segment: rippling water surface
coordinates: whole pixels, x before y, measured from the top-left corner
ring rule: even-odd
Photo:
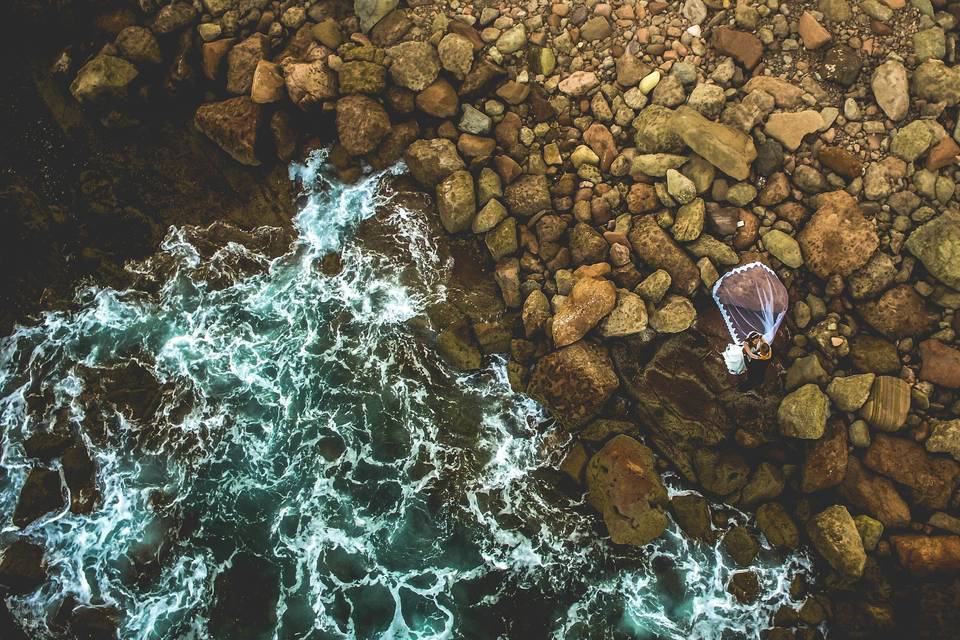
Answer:
[[[134,267],[159,286],[127,291],[94,288],[81,292],[78,311],[52,314],[0,342],[0,417],[3,433],[0,511],[7,540],[15,534],[10,518],[31,462],[20,445],[30,434],[66,419],[82,437],[98,467],[99,506],[91,514],[49,513],[25,531],[46,545],[50,577],[37,593],[9,598],[10,609],[35,638],[58,637],[53,615],[63,598],[118,607],[123,638],[519,638],[640,637],[681,639],[755,636],[780,604],[789,602],[788,581],[808,564],[802,555],[779,560],[766,552],[756,567],[764,589],[761,604],[742,606],[724,589],[735,568],[718,548],[687,541],[676,528],[644,550],[617,548],[604,539],[590,510],[558,490],[556,468],[567,444],[534,403],[510,391],[502,361],[470,376],[451,372],[419,339],[410,322],[443,297],[449,262],[440,255],[423,214],[392,204],[380,173],[347,187],[325,177],[323,153],[291,171],[304,185],[304,206],[296,221],[297,238],[284,256],[272,259],[240,244],[224,243],[210,256],[199,249],[205,230],[172,229],[159,256]],[[379,212],[396,252],[370,247],[353,237],[359,223]],[[340,250],[342,267],[336,276],[320,272],[322,256]]]

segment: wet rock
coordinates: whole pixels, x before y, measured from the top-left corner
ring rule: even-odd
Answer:
[[[437,349],[445,361],[458,371],[473,371],[480,368],[482,360],[482,355],[466,323],[444,328],[438,333],[436,345]]]
[[[824,437],[812,443],[808,450],[801,469],[801,490],[807,493],[811,493],[835,486],[842,482],[846,473],[848,459],[847,440],[847,430],[843,422],[835,421],[830,423]]]
[[[56,471],[41,467],[34,467],[30,472],[21,490],[19,499],[13,513],[12,522],[18,527],[23,528],[49,512],[62,510],[65,504],[60,474]]]
[[[890,537],[890,541],[893,546],[900,564],[915,576],[926,576],[938,574],[954,574],[960,572],[960,536],[895,535]]]
[[[873,383],[869,396],[860,410],[860,414],[871,426],[882,431],[891,432],[899,430],[905,423],[911,404],[910,386],[903,380],[889,376],[877,376]]]
[[[927,451],[934,453],[946,453],[952,456],[955,460],[960,461],[960,419],[956,419],[944,422],[937,422],[933,425],[931,433],[924,444]]]
[[[464,163],[452,141],[442,138],[436,138],[428,140],[417,140],[410,145],[404,153],[404,160],[411,174],[417,181],[426,186],[433,187],[453,172],[465,168]]]
[[[635,287],[634,291],[643,299],[654,304],[659,304],[671,286],[672,280],[669,273],[659,268]]]
[[[750,471],[750,467],[742,456],[734,450],[717,450],[704,448],[696,451],[693,456],[693,465],[699,482],[707,491],[722,496],[727,496],[742,488],[747,484]]]
[[[138,72],[132,64],[121,58],[104,54],[100,54],[85,64],[80,70],[77,76],[70,86],[71,93],[78,102],[89,104],[99,104],[114,100],[123,100],[127,95],[129,86],[138,77]]]
[[[687,535],[702,541],[711,542],[714,538],[710,506],[706,499],[699,495],[693,494],[681,494],[673,496],[670,500],[672,510],[677,523]]]
[[[756,35],[736,30],[725,26],[714,29],[711,43],[718,52],[733,58],[747,69],[752,70],[759,63],[763,53],[763,46],[760,40]]]
[[[727,591],[733,595],[742,604],[746,605],[757,601],[761,591],[761,587],[757,573],[751,570],[749,571],[739,571],[732,574],[730,581],[727,586]]]
[[[960,290],[960,212],[950,210],[924,224],[911,233],[905,244],[906,248],[923,263],[925,267],[932,275],[951,288]]]
[[[826,426],[826,421],[829,414],[829,398],[814,384],[806,384],[783,398],[777,412],[777,419],[781,432],[784,436],[805,439],[818,439],[823,436]]]
[[[261,107],[245,95],[219,102],[201,105],[196,112],[195,121],[197,128],[238,162],[248,165],[259,165],[260,162],[256,155],[257,136],[261,117]]]
[[[722,541],[723,548],[727,552],[737,565],[742,566],[750,566],[759,552],[759,544],[745,527],[741,525],[735,525],[724,534]]]
[[[529,338],[534,337],[543,327],[551,315],[551,310],[549,301],[541,290],[537,289],[528,295],[523,304],[521,316],[524,328],[525,335]]]
[[[63,476],[70,493],[71,512],[77,514],[87,514],[92,512],[99,499],[100,495],[96,485],[96,465],[90,457],[85,446],[80,443],[71,447],[63,453],[61,460]]]
[[[390,130],[391,126],[388,114],[381,104],[372,98],[362,95],[350,95],[338,99],[336,106],[336,123],[339,142],[350,155],[357,156],[363,155],[373,151]]]
[[[509,210],[515,215],[527,217],[536,214],[543,210],[552,208],[549,186],[546,176],[526,174],[522,176],[507,186],[505,190],[505,199]]]
[[[250,93],[254,74],[257,66],[260,61],[266,58],[269,50],[269,40],[264,34],[256,33],[234,46],[227,55],[227,75],[226,87],[228,92],[241,95]]]
[[[389,69],[392,80],[398,85],[414,91],[421,91],[434,82],[438,76],[441,65],[439,57],[433,46],[426,42],[409,41],[394,46],[389,49],[389,54],[392,60]]]
[[[865,218],[855,199],[844,191],[836,191],[818,196],[818,209],[797,236],[807,268],[821,278],[826,278],[833,274],[847,276],[864,265],[879,246],[879,240],[874,223]]]
[[[8,594],[13,595],[27,594],[33,591],[46,580],[46,572],[44,562],[44,548],[25,539],[19,538],[12,542],[0,552],[0,586],[5,587]]]
[[[881,334],[890,339],[908,337],[917,337],[927,333],[934,327],[939,317],[935,311],[916,291],[911,285],[903,284],[886,291],[879,299],[862,303],[858,308],[863,319]]]
[[[617,303],[614,309],[602,322],[600,326],[601,335],[605,338],[610,338],[634,335],[647,329],[648,319],[645,302],[640,296],[625,289],[617,289]]]
[[[840,505],[834,505],[813,516],[807,525],[807,532],[815,548],[827,561],[833,569],[842,575],[853,578],[858,578],[862,575],[866,561],[866,556],[861,539],[852,518],[846,508]]]
[[[833,378],[827,387],[826,392],[835,406],[842,411],[853,412],[861,408],[869,397],[876,376],[872,373],[854,375]]]
[[[361,30],[365,33],[369,32],[373,27],[396,8],[398,4],[398,0],[354,0],[354,8],[356,16],[359,17]]]
[[[757,151],[752,139],[743,133],[726,125],[708,120],[702,115],[690,107],[681,106],[676,111],[670,122],[675,134],[680,137],[687,146],[697,154],[728,175],[738,180],[745,180],[749,176],[751,163],[757,158]]]
[[[696,319],[696,311],[689,299],[682,296],[670,295],[663,304],[654,311],[650,317],[649,324],[651,328],[659,333],[669,334],[682,332],[691,327]]]
[[[557,421],[567,429],[577,429],[594,418],[620,384],[606,349],[596,344],[581,341],[560,349],[541,358],[533,368],[527,392],[532,397],[543,403]]]
[[[689,295],[695,291],[699,283],[699,272],[694,262],[655,221],[651,216],[635,217],[628,237],[634,251],[648,266],[666,271],[670,275],[673,288],[683,294]]]
[[[147,65],[159,65],[163,60],[159,44],[151,31],[145,27],[131,26],[122,30],[117,36],[116,43],[117,47],[125,58],[136,64]]]
[[[287,92],[292,102],[305,112],[320,106],[323,102],[335,97],[337,92],[337,76],[329,69],[323,61],[313,62],[287,62],[282,65]]]
[[[441,181],[436,188],[436,201],[441,222],[448,233],[454,234],[470,229],[476,210],[476,202],[473,178],[470,173],[464,170],[458,170],[453,172]]]
[[[617,299],[617,290],[614,284],[607,280],[584,277],[577,281],[567,299],[555,314],[552,327],[553,340],[557,347],[569,345],[581,339],[616,307]]]
[[[659,537],[667,528],[669,520],[663,508],[668,502],[667,493],[656,471],[654,455],[650,449],[629,436],[618,435],[605,445],[588,463],[586,474],[589,502],[602,514],[612,541],[617,544],[644,545]]]
[[[282,76],[279,65],[262,59],[258,64],[254,73],[251,89],[251,100],[258,104],[266,104],[276,102],[285,97],[285,82]]]
[[[954,461],[928,455],[919,444],[906,439],[889,436],[883,433],[877,433],[874,438],[864,458],[864,464],[871,469],[910,489],[911,502],[932,509],[944,509],[952,494],[960,471],[960,466]]]
[[[891,120],[898,121],[906,117],[909,107],[909,88],[907,70],[898,60],[887,60],[876,68],[871,79],[871,85],[873,93],[878,105]]]
[[[799,543],[799,531],[796,525],[781,503],[771,502],[762,505],[756,509],[757,524],[763,534],[774,548],[784,550],[791,550],[797,547]]]

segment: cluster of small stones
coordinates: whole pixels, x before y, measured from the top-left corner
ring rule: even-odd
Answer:
[[[334,1],[206,0],[168,4],[117,31],[115,39],[75,70],[62,59],[74,97],[109,117],[149,90],[137,78],[149,71],[155,83],[202,76],[209,100],[195,112],[198,128],[240,163],[287,161],[306,149],[296,125],[305,117],[329,117],[338,140],[330,158],[345,180],[403,159],[415,179],[435,198],[439,219],[448,233],[473,238],[485,250],[504,304],[503,314],[440,331],[438,346],[452,364],[466,370],[478,368],[485,354],[507,352],[512,385],[540,399],[573,440],[562,470],[587,491],[615,543],[642,545],[662,534],[672,517],[692,536],[707,540],[723,534],[725,548],[744,571],[730,589],[748,603],[759,595],[749,570],[761,535],[780,551],[811,544],[821,565],[819,587],[800,609],[778,611],[767,638],[816,637],[825,618],[838,633],[886,634],[909,624],[916,612],[893,600],[894,585],[916,580],[912,598],[950,601],[929,579],[960,574],[960,347],[960,218],[956,197],[960,68],[955,68],[960,4],[941,0],[681,1],[488,3],[357,0],[351,11]],[[718,355],[728,337],[708,294],[720,274],[739,264],[760,260],[775,269],[790,292],[790,307],[770,364],[741,381],[727,374]],[[667,497],[657,473],[671,467],[711,497],[756,513],[755,525],[733,527],[700,496]],[[42,477],[23,489],[41,491]]]

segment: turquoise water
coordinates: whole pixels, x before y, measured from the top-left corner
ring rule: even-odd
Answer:
[[[534,403],[510,390],[503,361],[494,360],[481,372],[465,376],[447,369],[417,335],[426,307],[444,298],[449,261],[441,255],[423,214],[393,204],[382,173],[346,187],[325,176],[323,152],[290,172],[305,186],[293,243],[276,259],[205,229],[172,229],[156,258],[132,266],[142,283],[130,291],[85,288],[73,313],[51,313],[0,342],[0,418],[3,434],[0,510],[6,540],[16,533],[9,519],[29,467],[21,441],[64,415],[80,434],[98,467],[99,507],[90,514],[48,513],[24,532],[45,544],[51,577],[36,593],[7,600],[13,614],[35,638],[57,637],[51,619],[62,598],[119,608],[122,638],[532,638],[627,637],[690,638],[755,637],[779,605],[788,602],[789,580],[810,565],[803,555],[780,559],[765,551],[757,567],[764,590],[760,604],[743,606],[724,590],[734,567],[718,548],[687,541],[676,528],[644,550],[614,547],[582,500],[560,492],[556,467],[569,443]],[[377,214],[387,241],[372,247],[354,236],[360,222]],[[342,269],[334,276],[320,270],[322,256],[340,250]],[[152,398],[131,410],[124,407],[123,398]],[[139,389],[126,397],[114,387]]]

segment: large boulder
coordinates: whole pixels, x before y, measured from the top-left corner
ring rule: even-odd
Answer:
[[[476,211],[476,201],[473,178],[470,173],[464,170],[457,170],[442,180],[436,187],[436,201],[441,222],[448,233],[455,234],[469,229]]]
[[[389,49],[391,60],[389,69],[391,77],[397,85],[415,91],[421,91],[431,84],[438,76],[441,64],[438,54],[432,45],[427,42],[417,41],[409,41],[394,46]]]
[[[585,341],[580,341],[549,354],[540,359],[533,368],[527,390],[528,394],[544,404],[554,418],[568,429],[578,429],[595,417],[620,384],[607,351],[604,347]]]
[[[444,138],[435,138],[427,140],[418,139],[409,146],[404,153],[404,160],[411,174],[417,181],[426,186],[433,187],[456,170],[464,169],[465,165],[454,143]]]
[[[269,40],[267,36],[261,33],[255,33],[233,47],[227,55],[227,75],[226,88],[228,92],[241,95],[250,93],[254,74],[260,60],[265,59],[269,50]]]
[[[636,254],[641,260],[654,269],[662,269],[670,275],[673,289],[688,296],[696,290],[700,281],[699,270],[688,254],[660,227],[652,216],[634,217],[633,225],[627,237]]]
[[[138,75],[137,69],[127,61],[118,57],[104,54],[100,54],[85,64],[80,70],[77,76],[70,86],[70,90],[75,99],[82,103],[92,104],[105,102],[111,100],[121,100],[127,96],[128,88]]]
[[[357,156],[363,155],[373,151],[390,130],[391,126],[389,116],[383,106],[374,99],[364,95],[350,95],[338,99],[336,106],[336,124],[339,142],[350,155]]]
[[[584,277],[576,282],[570,294],[557,311],[553,319],[552,332],[555,345],[559,347],[574,343],[582,338],[616,307],[617,290],[615,285],[608,280]]]
[[[22,528],[33,522],[49,512],[58,511],[64,507],[65,503],[60,475],[57,471],[48,469],[44,467],[34,467],[29,473],[25,482],[21,489],[19,499],[13,512],[12,521],[14,525]]]
[[[833,505],[812,517],[807,524],[807,532],[815,548],[827,561],[834,570],[846,577],[858,578],[862,575],[866,561],[866,556],[862,541],[855,524],[846,507],[839,505]]]
[[[960,465],[952,460],[932,456],[927,453],[921,445],[907,439],[889,436],[883,433],[876,433],[864,457],[864,464],[871,469],[908,488],[912,503],[931,509],[945,509],[956,486],[960,470]]]
[[[811,444],[805,456],[801,470],[801,490],[808,493],[822,490],[840,484],[845,477],[848,460],[847,427],[840,421],[832,421],[823,437]]]
[[[655,459],[651,450],[630,436],[618,434],[591,458],[586,470],[589,502],[600,512],[606,524],[612,541],[617,544],[644,545],[659,537],[669,525],[669,519],[663,509],[668,502],[667,493],[655,469]]]
[[[777,412],[777,419],[781,433],[785,436],[802,439],[816,440],[823,436],[829,414],[829,399],[816,384],[809,383],[800,387],[783,398]]]
[[[731,177],[742,181],[749,177],[751,163],[757,158],[757,150],[751,137],[729,126],[709,120],[692,108],[685,106],[680,106],[670,121],[674,131],[691,150]]]
[[[905,243],[906,248],[923,263],[926,269],[935,277],[951,288],[960,291],[960,211],[950,210],[924,224],[912,232]]]
[[[44,565],[44,548],[24,539],[16,539],[0,552],[0,587],[5,587],[8,594],[15,595],[30,593],[38,587],[46,578],[46,573]]]
[[[874,222],[866,219],[854,198],[844,191],[836,191],[819,196],[817,211],[797,236],[807,268],[821,278],[826,278],[833,274],[848,276],[864,265],[879,246],[879,239]]]
[[[875,518],[888,528],[902,528],[909,524],[911,517],[910,509],[890,480],[863,467],[858,458],[851,457],[847,460],[845,477],[839,487],[840,495],[846,503],[858,510],[866,513]]]
[[[927,576],[937,574],[953,574],[960,573],[960,536],[892,535],[890,541],[902,566],[915,576]]]
[[[858,305],[858,309],[865,322],[887,338],[894,339],[908,337],[916,338],[931,331],[936,325],[939,315],[934,308],[925,301],[910,284],[902,284],[888,290],[878,299],[864,302]]]
[[[256,155],[257,138],[261,117],[261,106],[255,103],[247,96],[240,96],[223,101],[201,105],[194,116],[197,128],[237,161],[247,165],[259,165],[260,162]]]
[[[324,61],[318,60],[311,62],[301,62],[287,61],[282,65],[287,92],[292,102],[305,111],[318,107],[324,102],[337,96],[337,75],[329,69]]]
[[[515,216],[530,216],[552,207],[548,180],[545,175],[525,174],[507,186],[505,190],[505,197],[508,208]]]

